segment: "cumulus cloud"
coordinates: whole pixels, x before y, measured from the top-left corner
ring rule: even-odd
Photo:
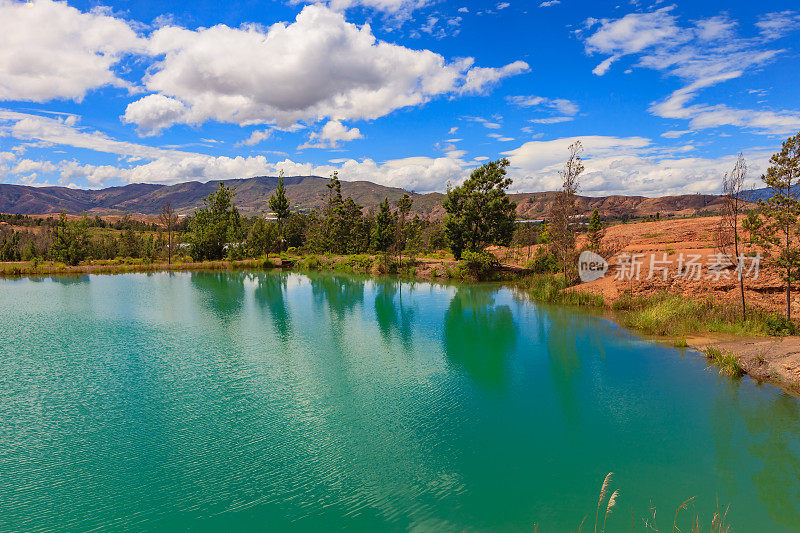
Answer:
[[[211,120],[245,125],[258,124],[288,125],[298,121],[375,119],[400,108],[422,104],[438,96],[449,94],[480,93],[502,79],[528,70],[528,65],[520,60],[499,68],[474,67],[471,57],[450,63],[440,55],[428,50],[416,50],[377,40],[368,24],[360,27],[346,21],[342,14],[323,6],[305,6],[292,23],[277,23],[267,28],[256,25],[233,28],[223,25],[192,30],[171,26],[159,28],[151,34],[148,43],[150,54],[162,56],[143,81],[152,94],[130,104],[123,118],[125,122],[136,124],[144,131],[157,132],[175,123],[198,124]]]
[[[301,150],[307,148],[337,148],[341,143],[364,138],[357,127],[349,129],[339,121],[332,120],[327,122],[319,132],[311,132],[308,142],[298,147]]]
[[[102,133],[81,128],[76,119],[56,118],[0,110],[0,132],[25,141],[77,147],[117,155],[118,164],[91,165],[69,160],[60,162],[38,161],[31,157],[21,158],[25,151],[23,146],[0,153],[0,164],[6,174],[21,183],[40,184],[41,175],[55,174],[65,186],[83,181],[92,187],[130,183],[159,183],[170,184],[192,180],[205,181],[277,174],[281,169],[288,175],[328,175],[337,169],[344,180],[364,180],[423,192],[442,191],[448,182],[459,184],[477,164],[487,159],[483,156],[466,161],[464,151],[446,145],[444,157],[411,157],[382,161],[370,159],[337,159],[322,165],[292,161],[270,161],[265,156],[239,157],[218,156],[161,148],[115,140]],[[639,137],[586,136],[527,142],[516,148],[503,153],[511,162],[510,177],[514,180],[513,189],[519,191],[555,190],[560,184],[558,173],[566,156],[568,145],[577,140],[583,141],[586,171],[582,179],[582,191],[587,194],[637,194],[651,196],[685,193],[718,191],[722,173],[731,169],[735,154],[718,158],[684,157],[684,153],[694,151],[692,144],[670,149],[655,145],[651,139]],[[746,151],[752,185],[766,168],[771,150]]]
[[[512,167],[508,175],[514,179],[513,188],[520,191],[557,190],[562,180],[559,174],[567,154],[567,146],[580,139],[585,147],[584,156],[585,171],[581,178],[581,193],[598,196],[616,194],[654,196],[674,194],[719,192],[720,176],[732,168],[736,158],[736,154],[715,158],[687,157],[676,158],[653,145],[650,139],[639,137],[622,137],[588,136],[529,142],[516,149],[503,153],[509,158]],[[753,151],[746,154],[751,175],[747,186],[756,184],[757,176],[766,169],[770,151]]]
[[[264,156],[238,157],[217,156],[162,148],[115,140],[100,132],[83,130],[74,118],[68,122],[64,117],[54,118],[0,109],[0,132],[19,139],[87,149],[115,155],[128,164],[108,165],[82,164],[76,161],[49,162],[28,160],[16,162],[14,174],[21,181],[23,176],[27,183],[33,183],[40,173],[54,172],[60,176],[59,181],[65,185],[85,179],[90,186],[100,186],[110,183],[158,183],[169,184],[193,180],[202,181],[250,177],[258,175],[275,174],[282,170],[288,175],[317,175],[326,176],[338,169],[345,180],[367,180],[387,185],[410,188],[423,192],[443,189],[446,182],[463,180],[466,164],[456,152],[444,157],[414,157],[378,162],[371,159],[340,159],[336,165],[319,165],[290,161],[269,162]],[[353,138],[359,134],[333,121],[319,133],[320,138],[327,136],[327,142],[342,137]],[[13,151],[0,153],[0,166],[15,162],[19,155]]]
[[[41,102],[57,98],[81,100],[90,90],[105,86],[113,86],[131,89],[132,85],[118,76],[113,68],[126,54],[142,52],[144,43],[129,24],[98,9],[84,13],[64,3],[47,0],[35,0],[28,2],[0,0],[0,33],[2,40],[0,51],[0,100],[19,100]]]

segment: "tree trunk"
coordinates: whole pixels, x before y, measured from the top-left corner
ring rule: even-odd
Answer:
[[[790,270],[791,269],[787,268],[787,274],[786,297],[786,314],[787,320],[791,320],[790,298],[791,290],[791,285]]]
[[[742,318],[743,322],[746,321],[746,308],[744,288],[744,273],[743,271],[744,263],[739,254],[738,241],[738,207],[734,214],[734,248],[737,261],[739,265],[739,282],[742,312]]]

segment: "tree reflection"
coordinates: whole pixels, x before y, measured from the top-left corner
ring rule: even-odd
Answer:
[[[257,276],[257,286],[254,292],[256,302],[262,307],[268,308],[273,321],[276,332],[281,339],[285,342],[291,335],[292,328],[291,319],[291,315],[288,309],[285,297],[285,293],[287,285],[288,274],[283,272],[274,272],[276,273],[261,274]]]
[[[538,306],[539,314],[539,339],[547,348],[549,368],[555,391],[562,406],[565,417],[573,421],[579,417],[581,401],[580,380],[586,356],[605,358],[603,338],[612,335],[608,324],[585,312],[557,306]]]
[[[351,311],[357,305],[363,302],[364,285],[363,281],[343,276],[333,275],[323,275],[321,276],[310,276],[309,279],[315,300],[319,304],[324,302],[328,304],[328,308],[332,315],[339,319],[343,318],[346,313]]]
[[[397,293],[402,289],[402,285],[399,281],[391,280],[383,280],[377,283],[377,292],[375,300],[375,314],[379,329],[384,339],[389,343],[393,333],[396,333],[406,350],[410,350],[412,342],[412,330],[414,313],[412,308],[403,308],[402,295]]]
[[[245,274],[238,272],[192,272],[190,278],[192,286],[201,293],[200,301],[204,307],[210,310],[221,319],[228,321],[240,313],[244,301],[245,289],[244,284]]]
[[[495,390],[505,390],[509,384],[509,371],[507,366],[510,353],[516,346],[518,332],[510,308],[505,305],[496,305],[494,299],[496,290],[476,287],[460,287],[451,301],[444,320],[444,342],[446,354],[450,362],[465,369],[477,383]]]
[[[745,423],[750,435],[749,451],[761,460],[762,469],[752,477],[761,502],[775,520],[790,529],[797,527],[800,522],[800,466],[800,450],[798,436],[800,436],[800,411],[797,400],[781,392],[769,401],[748,402],[748,405],[742,405],[742,411]]]

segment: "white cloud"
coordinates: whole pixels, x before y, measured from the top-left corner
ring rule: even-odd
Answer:
[[[163,129],[176,122],[182,121],[189,111],[185,105],[178,100],[158,94],[150,94],[128,105],[125,113],[121,118],[124,123],[137,125],[140,131],[150,135],[158,134]]]
[[[55,173],[66,186],[84,181],[93,187],[116,183],[176,183],[191,180],[205,181],[276,174],[281,168],[288,175],[327,175],[338,169],[343,180],[364,180],[425,192],[443,190],[447,182],[460,183],[475,165],[485,160],[484,156],[464,161],[465,152],[452,146],[445,147],[445,157],[410,157],[380,162],[370,159],[337,159],[326,165],[296,162],[289,159],[273,162],[262,155],[247,157],[218,156],[160,148],[115,140],[100,132],[83,130],[74,119],[54,118],[0,110],[0,130],[15,138],[35,143],[44,142],[93,150],[119,156],[119,163],[110,165],[88,165],[73,161],[50,162],[19,158],[25,151],[22,144],[15,150],[0,153],[0,166],[5,165],[5,175],[15,176],[18,182],[41,185],[41,174]],[[653,196],[684,193],[719,191],[720,176],[732,167],[735,155],[716,158],[681,157],[695,148],[691,144],[669,149],[657,146],[648,138],[636,137],[586,136],[527,142],[515,149],[502,153],[511,160],[512,167],[509,174],[514,180],[513,190],[538,191],[556,189],[559,183],[558,173],[566,156],[567,146],[576,140],[583,141],[586,171],[582,180],[583,192],[589,194],[637,194]],[[766,168],[771,151],[746,151],[752,185]]]
[[[282,168],[287,175],[315,175],[326,176],[338,169],[345,180],[367,180],[392,186],[402,186],[424,192],[443,189],[447,181],[458,181],[464,178],[468,164],[460,159],[464,152],[453,151],[446,157],[411,157],[378,163],[370,159],[341,159],[337,166],[294,162],[288,159],[275,163],[269,162],[264,156],[240,157],[218,156],[152,147],[144,145],[114,140],[100,132],[84,131],[74,124],[67,124],[64,118],[51,118],[0,109],[0,132],[6,132],[12,137],[25,140],[42,141],[117,155],[129,165],[85,165],[75,161],[47,162],[25,162],[18,166],[18,170],[29,172],[26,179],[32,184],[38,176],[35,171],[59,173],[62,184],[73,183],[83,178],[92,186],[100,186],[112,181],[123,183],[175,183],[193,180],[204,181],[250,177],[258,175],[275,174]],[[358,134],[342,126],[344,134],[334,122],[320,133],[318,138],[330,141],[340,137],[355,138]],[[2,152],[0,163],[13,161],[16,157],[13,152]]]
[[[328,5],[331,9],[338,10],[343,10],[355,7],[361,7],[368,8],[401,18],[406,18],[413,11],[431,4],[433,0],[293,0],[289,3],[296,4],[319,4]]]
[[[466,119],[481,124],[485,127],[489,129],[497,129],[501,128],[501,124],[493,120],[498,120],[503,117],[494,117],[491,121],[486,119],[482,117],[463,117]]]
[[[337,148],[341,143],[363,138],[363,136],[358,128],[353,128],[349,129],[339,121],[331,120],[326,123],[320,132],[311,132],[308,142],[298,147],[299,151],[306,148]]]
[[[502,10],[507,8],[510,7],[511,4],[508,2],[502,2],[497,4],[497,8],[498,10]]]
[[[693,130],[723,126],[734,126],[748,129],[754,133],[785,134],[800,129],[800,112],[788,110],[755,110],[734,108],[725,104],[690,104],[702,89],[745,75],[748,71],[762,66],[775,59],[783,50],[764,47],[768,42],[800,27],[800,18],[793,12],[772,13],[761,17],[756,25],[762,35],[759,39],[738,37],[736,30],[738,23],[724,14],[695,21],[688,25],[680,25],[674,13],[674,5],[648,13],[631,13],[618,19],[586,20],[585,28],[599,27],[585,39],[586,53],[609,55],[593,70],[596,75],[605,75],[613,63],[629,55],[639,56],[636,66],[660,71],[683,79],[687,84],[650,108],[654,115],[666,118],[690,120],[689,127]]]
[[[560,4],[560,0],[549,0],[547,1],[541,2],[538,7],[549,7]]]
[[[682,136],[687,134],[692,133],[692,130],[671,130],[661,134],[661,137],[672,139],[678,138]]]
[[[257,130],[253,131],[249,137],[240,143],[247,146],[253,146],[258,144],[268,139],[272,136],[272,130],[268,129],[263,130]]]
[[[76,127],[76,120],[74,116],[53,118],[30,114],[0,109],[0,129],[15,138],[28,141],[41,141],[54,144],[64,145],[127,157],[146,158],[152,159],[179,152],[157,148],[145,145],[114,140],[100,132],[85,131]]]
[[[559,174],[567,155],[567,147],[576,140],[581,140],[585,148],[584,155],[585,171],[581,178],[581,193],[595,196],[617,194],[651,196],[655,197],[674,194],[719,192],[722,173],[730,171],[735,161],[736,154],[715,158],[686,157],[682,158],[659,156],[662,151],[654,147],[650,139],[638,137],[618,137],[589,136],[580,138],[575,137],[525,143],[517,149],[504,153],[510,160],[512,167],[508,174],[514,179],[513,189],[521,191],[557,190],[562,180]],[[753,151],[745,154],[750,172],[748,186],[757,184],[757,176],[766,169],[770,151]]]
[[[501,68],[474,67],[469,69],[466,74],[466,81],[460,89],[460,93],[479,93],[483,91],[488,87],[498,82],[504,78],[527,72],[531,69],[525,61],[516,61]]]
[[[781,38],[787,34],[800,28],[800,15],[795,11],[786,11],[769,13],[760,17],[758,22],[755,24],[765,39],[774,40]]]
[[[800,127],[800,113],[788,111],[752,110],[732,108],[724,104],[711,105],[705,104],[688,104],[695,97],[700,89],[719,83],[738,76],[738,72],[731,73],[699,80],[673,92],[668,98],[652,105],[650,109],[653,114],[665,118],[689,120],[689,126],[692,130],[696,130],[726,126],[736,126],[753,130],[760,133],[775,134],[787,134],[796,132]]]
[[[144,130],[156,132],[175,123],[198,124],[211,120],[240,124],[277,124],[283,126],[299,121],[376,119],[400,108],[422,104],[438,96],[449,94],[480,93],[503,78],[527,71],[528,65],[520,60],[499,68],[473,67],[471,57],[450,63],[440,55],[428,50],[415,50],[377,40],[368,24],[361,27],[346,22],[342,14],[322,6],[305,6],[293,23],[277,23],[266,29],[256,25],[233,28],[221,25],[195,31],[171,26],[155,30],[149,38],[149,53],[163,56],[144,79],[145,88],[154,93],[128,105],[123,121],[136,124]]]
[[[0,0],[0,34],[2,38],[0,49],[0,100],[20,100],[40,102],[58,98],[80,100],[91,90],[105,86],[112,86],[132,89],[131,83],[119,78],[113,68],[125,54],[142,51],[143,42],[125,21],[109,16],[99,9],[84,13],[64,3],[41,0],[23,2]]]
[[[488,136],[489,137],[493,138],[501,142],[505,142],[514,141],[515,139],[511,137],[504,136],[500,134],[494,133],[489,133]]]
[[[513,96],[508,98],[510,102],[520,107],[544,107],[556,110],[560,113],[567,115],[573,115],[577,113],[579,109],[577,104],[567,99],[555,98],[549,98],[537,96]]]
[[[574,117],[570,116],[554,116],[556,117],[551,117],[535,119],[531,119],[530,122],[538,124],[554,124],[566,122],[574,120]]]

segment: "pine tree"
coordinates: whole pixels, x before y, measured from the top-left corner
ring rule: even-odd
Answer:
[[[379,209],[375,219],[375,224],[372,233],[372,241],[376,251],[387,252],[392,243],[392,238],[394,222],[389,206],[388,198],[385,198],[379,205]]]
[[[469,178],[461,186],[453,188],[449,186],[443,204],[447,214],[445,218],[445,230],[451,249],[456,259],[460,259],[463,251],[467,250],[475,252],[482,251],[488,244],[508,245],[513,235],[516,215],[516,205],[507,197],[506,190],[511,184],[512,180],[506,176],[506,169],[510,164],[509,159],[503,159],[487,163],[472,172]]]
[[[587,228],[587,236],[590,249],[597,251],[599,249],[601,242],[605,234],[605,228],[599,213],[598,209],[594,209]]]
[[[398,212],[397,237],[395,240],[400,258],[400,262],[402,265],[402,253],[405,247],[407,237],[406,232],[406,220],[413,204],[413,200],[406,192],[397,202]]]
[[[284,183],[284,173],[281,169],[278,184],[275,193],[269,197],[269,207],[276,217],[278,221],[280,236],[280,251],[282,252],[284,237],[284,223],[291,215],[288,199],[286,195]]]
[[[786,318],[791,320],[791,283],[797,279],[800,268],[800,253],[794,241],[798,231],[798,217],[800,215],[800,133],[784,141],[780,151],[772,156],[770,160],[771,165],[761,179],[773,191],[773,196],[764,202],[760,202],[760,210],[765,219],[765,223],[760,232],[762,243],[767,248],[776,247],[776,253],[770,256],[775,266],[781,270],[786,292]]]

